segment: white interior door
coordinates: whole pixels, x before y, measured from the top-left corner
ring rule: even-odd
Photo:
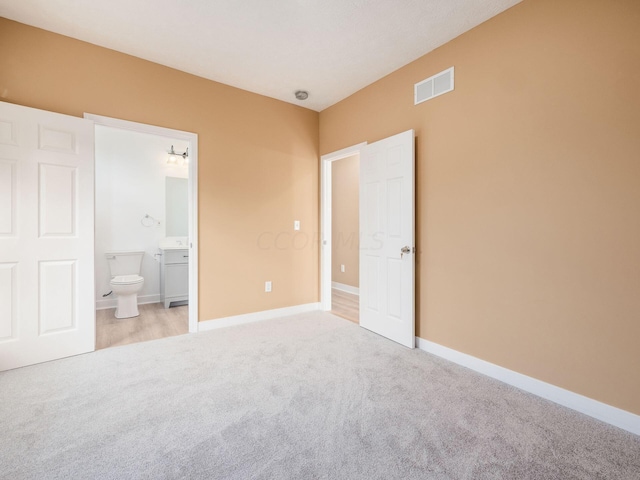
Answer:
[[[360,224],[361,232],[360,255],[360,322],[361,326],[410,348],[415,348],[415,316],[414,209],[414,131],[410,130],[368,145],[362,149],[360,165]]]
[[[94,127],[92,121],[0,102],[0,371],[92,351],[95,347],[94,270]]]

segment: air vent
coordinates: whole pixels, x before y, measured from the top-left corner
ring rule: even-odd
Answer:
[[[454,90],[454,67],[451,68],[432,76],[414,85],[414,104],[416,105],[448,92]]]

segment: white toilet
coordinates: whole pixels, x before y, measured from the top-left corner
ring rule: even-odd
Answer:
[[[144,279],[140,274],[142,260],[145,252],[114,252],[105,254],[109,264],[111,277],[110,286],[113,292],[117,297],[117,305],[115,313],[115,318],[129,318],[138,316],[139,314],[137,299],[137,295],[144,285]]]

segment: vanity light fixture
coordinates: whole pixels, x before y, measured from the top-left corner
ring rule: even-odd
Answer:
[[[180,166],[188,164],[188,147],[184,153],[175,152],[173,145],[172,145],[168,156],[167,163],[171,165],[180,165]]]

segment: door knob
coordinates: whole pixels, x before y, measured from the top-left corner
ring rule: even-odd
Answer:
[[[401,259],[402,259],[404,254],[407,254],[411,252],[411,248],[409,246],[405,246],[401,248]]]

